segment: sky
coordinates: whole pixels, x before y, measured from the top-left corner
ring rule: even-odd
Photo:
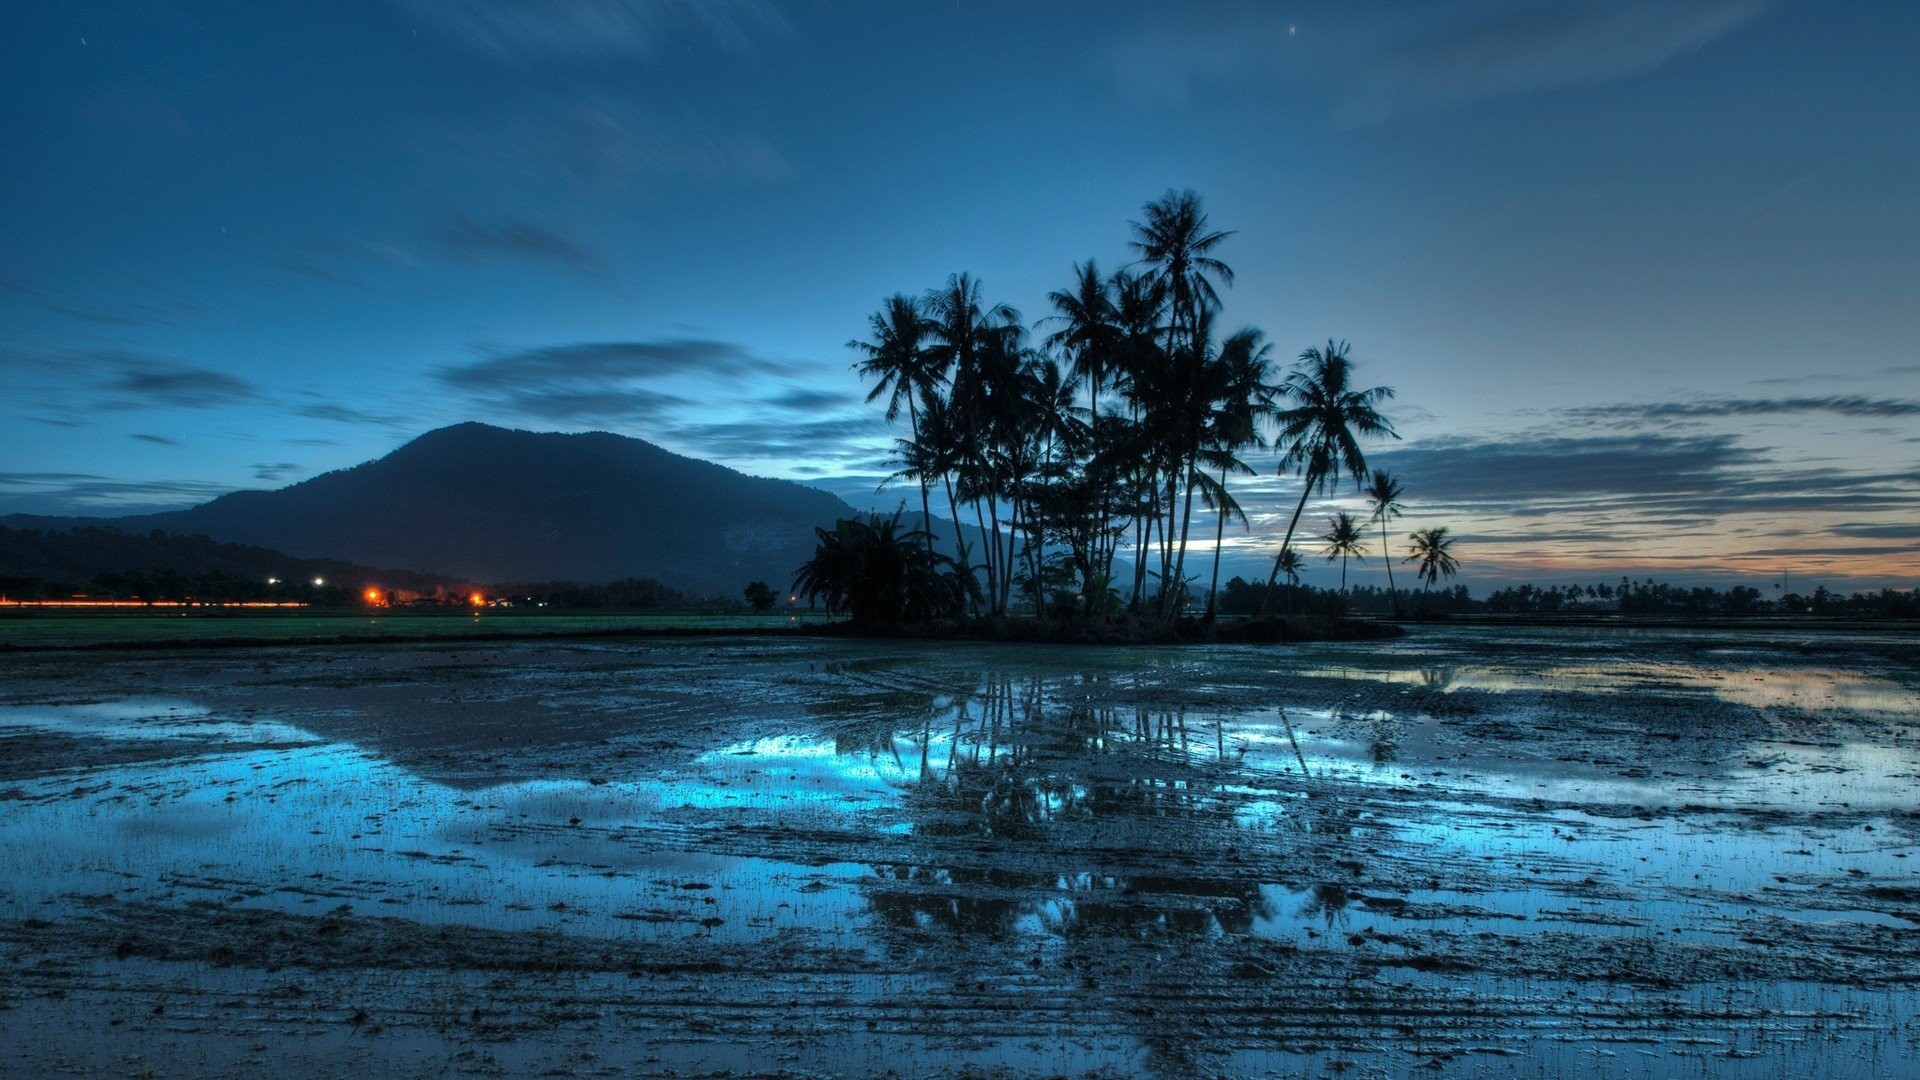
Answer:
[[[1369,445],[1369,461],[1404,478],[1407,511],[1394,531],[1448,525],[1468,583],[1606,581],[1622,575],[1793,590],[1920,585],[1920,4],[1736,0],[1084,3],[864,0],[351,0],[327,4],[22,1],[0,21],[0,513],[110,515],[191,505],[234,489],[279,487],[379,456],[430,429],[469,419],[534,430],[612,430],[755,474],[800,480],[883,510],[918,495],[887,478],[892,435],[854,373],[848,344],[889,293],[923,291],[964,270],[1035,322],[1078,260],[1126,266],[1133,219],[1166,190],[1198,191],[1235,273],[1222,325],[1259,327],[1283,358],[1330,338],[1348,340],[1363,383],[1393,386],[1398,440]],[[1241,494],[1252,528],[1229,531],[1229,573],[1267,563],[1299,488],[1258,451]],[[1309,505],[1304,529],[1362,503],[1349,487]],[[1356,582],[1383,580],[1379,557],[1353,568]]]

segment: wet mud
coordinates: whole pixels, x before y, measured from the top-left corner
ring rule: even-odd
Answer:
[[[1443,627],[1388,642],[1183,649],[770,639],[427,643],[7,656],[0,682],[0,1073],[23,1075],[1102,1075],[1828,1077],[1903,1075],[1920,1046],[1920,649],[1899,633]]]

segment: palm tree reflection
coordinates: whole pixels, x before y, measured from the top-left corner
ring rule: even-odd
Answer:
[[[842,751],[889,757],[910,778],[904,798],[917,848],[944,861],[940,865],[877,864],[867,894],[883,928],[917,939],[930,932],[991,942],[1029,935],[1070,942],[1079,939],[1246,935],[1279,916],[1258,875],[1233,876],[1241,848],[1260,845],[1275,828],[1289,831],[1317,855],[1335,849],[1354,826],[1330,796],[1271,791],[1275,777],[1245,767],[1246,744],[1231,740],[1222,721],[1195,716],[1187,707],[1105,706],[1111,688],[1097,675],[1049,681],[994,674],[979,675],[970,693],[955,694],[944,719],[922,712],[909,727],[841,734],[835,743]],[[1250,804],[1274,805],[1276,795],[1289,805],[1282,821],[1248,817]],[[1309,870],[1299,888],[1323,875]]]

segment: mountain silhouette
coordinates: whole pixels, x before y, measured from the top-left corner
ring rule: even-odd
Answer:
[[[789,481],[751,477],[716,464],[674,454],[642,440],[603,432],[572,434],[526,432],[470,422],[428,432],[379,459],[272,491],[238,491],[186,510],[86,522],[140,533],[153,529],[275,549],[295,556],[337,558],[368,565],[404,567],[481,582],[603,581],[647,577],[689,592],[736,596],[748,581],[763,580],[783,591],[818,542],[813,529],[854,513],[839,497]],[[73,519],[7,519],[21,526],[72,525]]]

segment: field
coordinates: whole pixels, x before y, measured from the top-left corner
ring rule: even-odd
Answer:
[[[0,671],[0,1073],[187,1076],[736,1075],[1128,1075],[1873,1077],[1911,1072],[1920,1043],[1920,651],[1911,632],[1461,627],[1420,627],[1397,641],[1289,646],[1089,648],[761,638],[457,641],[10,653]]]
[[[141,647],[172,644],[304,642],[326,640],[365,640],[491,638],[718,630],[735,631],[784,627],[800,621],[824,621],[815,614],[593,613],[555,613],[491,609],[478,613],[330,611],[230,612],[217,610],[164,614],[127,613],[24,613],[0,615],[0,648],[89,647],[123,644]]]

